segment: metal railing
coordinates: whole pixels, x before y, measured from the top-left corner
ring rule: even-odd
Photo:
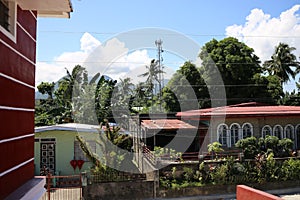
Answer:
[[[46,177],[46,182],[45,189],[46,187],[46,192],[42,197],[40,200],[74,200],[79,199],[77,200],[82,200],[82,179],[81,175],[63,176],[54,176],[49,173]]]

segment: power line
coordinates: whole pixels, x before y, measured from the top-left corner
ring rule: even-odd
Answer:
[[[144,62],[135,62],[117,61],[73,61],[61,60],[57,61],[53,60],[38,60],[37,62],[54,63],[79,63],[79,62],[95,64],[99,63],[100,64],[141,64],[146,65],[146,63]],[[222,64],[242,65],[253,65],[253,63],[239,62],[219,62],[215,64],[217,65]],[[163,62],[166,64],[184,64],[181,62]],[[282,62],[282,64],[294,64],[292,63],[286,63]]]
[[[98,35],[116,35],[121,33],[122,34],[141,35],[153,35],[153,33],[136,33],[130,32],[126,33],[122,32],[108,32],[88,31],[70,31],[50,30],[40,30],[37,32],[42,33],[53,33],[72,34],[81,34],[88,33]],[[207,34],[187,33],[160,33],[160,35],[173,36],[180,35],[184,35],[198,37],[209,37],[207,36],[214,37],[230,37],[229,35],[223,34]],[[261,38],[300,38],[300,36],[292,35],[294,36],[288,35],[235,35],[237,36],[231,36],[233,37],[256,38],[254,37]]]

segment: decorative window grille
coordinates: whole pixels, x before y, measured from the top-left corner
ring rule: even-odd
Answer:
[[[299,123],[296,127],[295,132],[295,147],[296,149],[300,149],[300,125]]]
[[[227,146],[228,142],[227,141],[228,137],[227,136],[227,129],[226,125],[220,125],[218,129],[218,139],[220,144],[222,144],[222,146]]]
[[[272,128],[268,125],[267,125],[263,127],[262,130],[262,136],[264,139],[267,135],[271,136],[272,134]]]
[[[274,136],[278,137],[280,139],[284,138],[283,137],[283,130],[282,126],[278,125],[277,125],[273,127],[275,128],[274,129],[273,132]]]
[[[246,123],[244,124],[242,130],[243,128],[243,138],[245,138],[253,136],[253,129],[251,124],[250,123]]]
[[[284,133],[284,137],[287,138],[291,139],[293,142],[295,138],[294,130],[294,127],[291,125],[286,125]]]
[[[231,133],[231,147],[234,147],[236,142],[239,140],[239,126],[235,124],[233,124],[230,129]]]

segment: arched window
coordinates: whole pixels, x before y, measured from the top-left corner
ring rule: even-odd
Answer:
[[[249,123],[244,123],[242,127],[242,129],[243,133],[242,138],[245,138],[253,136],[253,126]]]
[[[295,129],[295,145],[296,149],[300,149],[300,124],[298,124]]]
[[[233,123],[230,127],[230,142],[231,140],[230,145],[232,147],[234,147],[236,142],[239,140],[239,135],[240,125],[236,123]]]
[[[283,137],[283,129],[281,125],[275,125],[273,129],[273,135],[279,138],[280,139],[284,138]]]
[[[217,129],[218,131],[218,140],[221,145],[222,143],[222,146],[228,146],[228,138],[227,134],[228,126],[225,124],[220,124]]]
[[[262,129],[262,137],[264,138],[268,135],[272,135],[272,130],[271,126],[267,125],[265,125]]]
[[[291,139],[293,142],[295,138],[294,129],[294,127],[290,124],[289,124],[285,126],[284,131],[284,137],[287,138]]]

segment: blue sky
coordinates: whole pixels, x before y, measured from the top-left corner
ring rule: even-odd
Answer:
[[[200,47],[213,38],[222,39],[227,36],[235,36],[253,48],[262,61],[270,57],[275,45],[282,41],[299,48],[295,53],[300,56],[300,14],[299,1],[291,0],[213,0],[209,1],[199,0],[189,0],[185,1],[173,0],[157,1],[159,0],[145,1],[138,0],[124,1],[112,0],[108,1],[90,0],[72,0],[73,12],[70,19],[38,18],[37,56],[37,84],[42,81],[55,81],[65,74],[65,67],[71,69],[76,63],[83,64],[86,57],[98,45],[103,44],[121,33],[127,32],[132,30],[152,27],[176,31],[196,42]],[[143,57],[146,63],[155,55],[155,50],[140,49],[136,52],[127,52],[127,58],[121,58],[122,62],[130,62],[137,59],[139,63]],[[165,58],[165,63],[179,63],[180,59],[166,53]],[[126,49],[127,43],[123,46],[117,43]],[[119,70],[113,70],[117,75]]]

